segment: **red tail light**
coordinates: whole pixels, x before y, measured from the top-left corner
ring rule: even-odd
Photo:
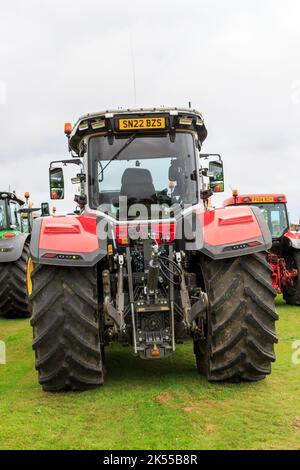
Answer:
[[[159,244],[168,243],[172,243],[175,238],[175,232],[176,228],[175,223],[167,224],[156,224],[142,225],[138,224],[126,225],[118,225],[115,227],[116,239],[118,244],[129,246],[130,234],[131,229],[134,234],[133,239],[145,239],[150,238],[154,239]]]
[[[122,226],[116,226],[116,239],[118,244],[123,245],[129,245],[128,234],[128,226],[126,225]]]
[[[41,257],[46,258],[56,258],[57,256],[57,254],[55,253],[46,253]]]
[[[13,238],[17,235],[16,234],[12,232],[7,232],[9,233],[6,233],[2,236],[5,238],[9,238],[7,239],[11,238]]]

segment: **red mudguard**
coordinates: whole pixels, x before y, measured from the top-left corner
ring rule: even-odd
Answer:
[[[196,219],[196,242],[187,244],[185,250],[200,250],[212,258],[224,258],[238,256],[268,249],[272,242],[269,230],[259,209],[247,206],[235,206],[202,212],[197,211],[193,214]],[[94,264],[107,254],[106,240],[98,241],[97,230],[97,220],[95,216],[69,216],[55,216],[36,219],[34,225],[31,240],[31,250],[33,261],[45,264],[90,266]],[[175,235],[174,223],[173,228],[168,230],[168,243],[173,243]],[[116,232],[118,236],[121,227],[127,231],[127,224],[122,224]],[[121,244],[128,244],[128,238],[124,234]],[[118,243],[120,237],[116,236]],[[162,232],[166,232],[163,228]]]
[[[272,243],[271,234],[260,210],[253,206],[234,206],[198,213],[203,234],[203,247],[197,248],[213,258],[224,258],[247,254],[260,251],[267,250],[271,247]]]
[[[106,254],[106,250],[102,250],[98,241],[96,217],[92,216],[78,216],[69,215],[65,216],[54,216],[39,218],[34,221],[30,246],[32,258],[34,262],[44,264],[92,266]]]

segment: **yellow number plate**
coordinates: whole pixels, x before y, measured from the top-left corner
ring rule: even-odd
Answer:
[[[274,202],[274,198],[269,196],[270,197],[254,197],[252,198],[252,202],[257,203],[261,202],[264,203],[269,203]]]
[[[154,118],[148,117],[150,118],[133,118],[119,119],[119,129],[122,130],[126,131],[146,129],[164,129],[166,125],[164,117]]]

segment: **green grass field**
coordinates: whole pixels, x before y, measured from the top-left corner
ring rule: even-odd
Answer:
[[[179,346],[174,357],[161,361],[143,361],[133,357],[131,349],[114,346],[108,348],[107,357],[109,373],[104,387],[89,392],[56,394],[43,393],[38,384],[31,347],[31,330],[28,321],[0,320],[0,339],[7,343],[7,365],[0,365],[0,449],[258,449],[300,449],[300,366],[292,363],[292,342],[300,338],[300,308],[288,307],[279,299],[277,305],[280,319],[277,325],[280,341],[277,347],[277,361],[274,365],[272,375],[262,382],[224,385],[210,384],[196,373],[191,343]]]

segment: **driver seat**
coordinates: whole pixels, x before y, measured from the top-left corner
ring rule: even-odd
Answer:
[[[122,175],[120,196],[125,196],[129,199],[143,200],[152,199],[156,192],[153,183],[152,175],[148,169],[134,168],[127,168]]]

